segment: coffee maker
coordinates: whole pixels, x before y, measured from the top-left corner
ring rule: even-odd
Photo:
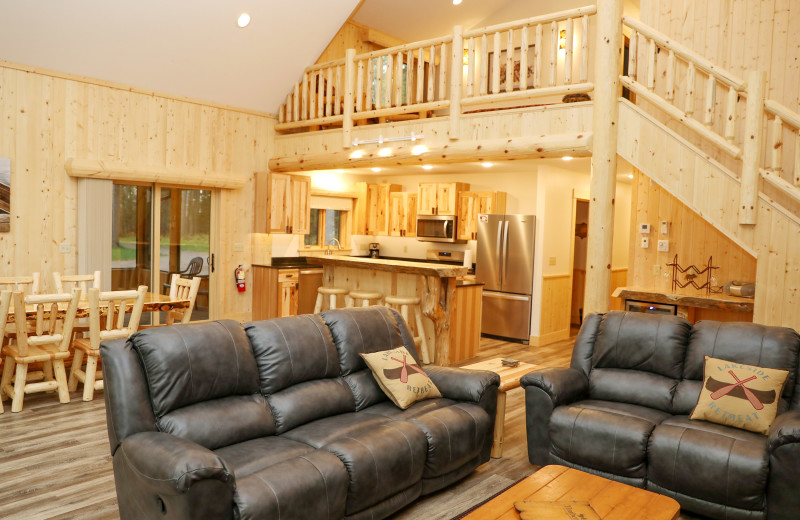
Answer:
[[[369,257],[372,258],[379,258],[380,250],[379,252],[380,244],[378,243],[369,243]]]

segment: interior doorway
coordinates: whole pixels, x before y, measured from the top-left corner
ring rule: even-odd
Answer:
[[[573,278],[570,317],[570,327],[571,335],[576,335],[583,319],[583,309],[585,290],[588,235],[589,201],[584,199],[576,199],[574,220],[575,224],[574,233],[573,262]]]

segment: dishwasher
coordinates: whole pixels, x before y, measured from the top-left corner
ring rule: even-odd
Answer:
[[[298,314],[308,314],[313,313],[315,306],[317,294],[317,290],[322,284],[323,269],[321,268],[301,268],[299,271],[298,294]]]

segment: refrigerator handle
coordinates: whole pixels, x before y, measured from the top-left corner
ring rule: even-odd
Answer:
[[[507,271],[508,253],[508,229],[509,223],[507,219],[504,224],[503,237],[503,246],[502,259],[501,261],[503,266],[502,270],[503,276],[502,283],[505,284],[505,276]]]
[[[502,281],[503,275],[502,271],[503,267],[503,263],[501,254],[502,234],[502,226],[503,222],[502,220],[498,222],[498,226],[496,244],[496,253],[495,257],[498,262],[498,277],[497,282],[498,286],[502,286]]]

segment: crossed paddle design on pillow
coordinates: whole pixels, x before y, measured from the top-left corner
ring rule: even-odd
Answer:
[[[408,370],[410,369],[422,375],[427,377],[427,375],[419,366],[419,365],[412,361],[411,363],[407,362],[407,355],[403,353],[403,359],[401,360],[391,356],[390,359],[403,365],[400,367],[383,370],[385,376],[389,379],[399,379],[401,383],[407,383],[409,374]]]
[[[762,410],[765,403],[770,404],[774,401],[776,396],[774,390],[767,391],[753,390],[744,385],[746,383],[758,378],[753,376],[740,380],[731,369],[728,372],[736,382],[730,383],[719,381],[709,377],[706,383],[706,388],[712,391],[710,396],[712,400],[717,400],[727,395],[732,397],[745,399],[752,405],[755,410]]]

